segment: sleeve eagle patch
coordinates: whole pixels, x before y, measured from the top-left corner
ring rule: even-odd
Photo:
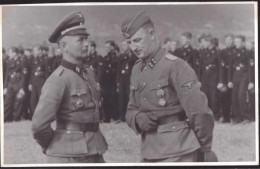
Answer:
[[[181,87],[185,88],[183,87],[188,87],[190,90],[192,87],[193,83],[195,83],[195,80],[189,82],[187,82],[181,86]]]

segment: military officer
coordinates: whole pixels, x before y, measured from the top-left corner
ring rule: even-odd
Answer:
[[[47,70],[44,68],[46,68],[45,63],[46,65],[46,61],[45,57],[42,52],[42,46],[38,44],[37,44],[32,47],[33,52],[33,55],[34,57],[31,69],[30,81],[29,88],[30,92],[31,90],[30,111],[31,113],[30,118],[31,118],[34,112],[39,99],[42,87],[44,83],[45,83]]]
[[[229,64],[229,60],[232,56],[234,53],[234,47],[233,42],[234,36],[231,34],[227,34],[225,37],[225,43],[226,47],[225,48],[221,50],[220,58],[221,62],[220,66],[221,72],[223,79],[223,84],[224,84],[222,88],[220,88],[220,100],[222,108],[221,114],[221,118],[218,120],[221,122],[229,122],[230,120],[231,111],[232,95],[232,89],[227,86],[228,81],[227,80],[229,69],[230,69]]]
[[[4,82],[4,88],[3,92],[5,96],[4,105],[4,121],[6,122],[16,120],[14,121],[18,121],[22,119],[23,115],[23,109],[25,97],[25,89],[24,91],[26,77],[25,79],[26,68],[21,60],[18,55],[18,50],[20,50],[16,47],[12,47],[8,50],[8,54],[10,58],[11,59],[7,62],[6,73]]]
[[[49,77],[43,87],[40,99],[33,117],[32,124],[33,136],[42,148],[43,153],[47,155],[47,161],[51,163],[95,163],[104,162],[103,155],[102,155],[107,149],[107,143],[99,128],[100,89],[97,82],[96,83],[94,72],[90,67],[83,64],[83,60],[87,53],[87,42],[88,34],[84,25],[84,16],[79,12],[74,12],[65,17],[58,25],[49,38],[50,43],[57,43],[61,49],[63,57],[61,64]],[[51,124],[55,119],[57,127],[55,131],[51,128]]]
[[[125,41],[122,42],[123,53],[119,56],[117,66],[117,77],[116,77],[118,92],[119,97],[118,100],[118,104],[119,120],[116,122],[124,122],[125,120],[125,116],[127,105],[129,98],[130,79],[132,68],[134,65],[137,59],[137,58],[133,53],[130,48],[128,43]]]
[[[246,44],[246,54],[248,58],[249,62],[248,67],[248,86],[249,104],[249,108],[250,120],[253,121],[255,120],[255,63],[254,65],[255,61],[254,43],[251,41],[247,41]]]
[[[103,102],[103,106],[104,110],[103,119],[104,122],[108,122],[117,120],[118,117],[117,112],[117,102],[116,81],[117,61],[118,58],[116,53],[114,49],[114,41],[108,40],[110,41],[106,41],[106,45],[105,43],[107,53],[101,60],[99,63],[99,68],[98,79],[99,79],[102,90]]]
[[[143,162],[178,162],[197,161],[197,156],[202,162],[211,151],[214,123],[214,119],[212,111],[208,108],[206,96],[201,92],[198,84],[198,80],[195,73],[187,62],[169,53],[162,49],[155,32],[153,24],[149,16],[144,12],[140,12],[129,18],[124,21],[121,28],[121,33],[128,42],[133,52],[139,59],[133,67],[131,78],[130,99],[127,109],[126,118],[127,124],[137,133],[141,134],[142,141],[141,146],[141,158]],[[189,119],[189,122],[185,119]]]
[[[193,62],[194,57],[196,57],[197,53],[192,47],[190,44],[192,38],[192,34],[189,32],[184,32],[181,37],[180,43],[181,41],[181,47],[177,49],[176,54],[179,57],[184,60],[188,62],[191,67],[193,68],[193,64],[194,60]]]
[[[247,74],[248,70],[248,59],[249,59],[246,54],[246,50],[244,46],[245,38],[243,35],[236,35],[234,39],[235,48],[234,51],[234,55],[230,58],[229,63],[229,67],[230,67],[228,75],[228,87],[233,89],[232,90],[232,117],[231,121],[233,124],[241,122],[245,123],[249,122],[250,117],[248,113],[248,109],[246,101],[246,95],[248,82],[248,78]]]

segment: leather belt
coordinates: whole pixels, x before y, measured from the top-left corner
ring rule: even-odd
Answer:
[[[99,128],[99,122],[93,123],[79,123],[67,121],[57,121],[57,129],[61,129],[74,131],[91,132],[97,132]]]
[[[164,109],[160,110],[154,110],[148,112],[154,115],[159,118],[173,115],[178,115],[183,112],[184,112],[184,110],[181,105],[177,105],[172,108],[168,110],[166,109],[165,111]]]

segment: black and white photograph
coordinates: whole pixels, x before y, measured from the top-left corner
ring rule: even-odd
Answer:
[[[220,166],[259,165],[259,113],[258,100],[259,96],[258,81],[258,2],[169,2],[73,3],[0,5],[1,17],[1,39],[0,48],[2,49],[0,62],[1,124],[1,167],[58,166],[184,166],[209,165]]]

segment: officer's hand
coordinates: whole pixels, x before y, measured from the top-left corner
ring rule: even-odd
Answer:
[[[224,86],[223,83],[218,83],[217,88],[218,89],[220,89]]]
[[[248,90],[250,90],[254,88],[254,84],[253,83],[249,83],[248,86]]]
[[[29,91],[32,91],[32,86],[31,83],[28,87]]]
[[[139,125],[140,130],[145,131],[149,131],[157,128],[157,122],[156,124],[157,117],[154,116],[154,115],[147,113],[140,113],[136,116],[136,120],[138,127]]]
[[[25,95],[24,89],[22,87],[19,91],[19,92],[21,95]]]
[[[3,93],[5,96],[7,93],[7,88],[4,88]]]
[[[232,82],[228,82],[228,86],[229,88],[233,88],[233,83]]]

